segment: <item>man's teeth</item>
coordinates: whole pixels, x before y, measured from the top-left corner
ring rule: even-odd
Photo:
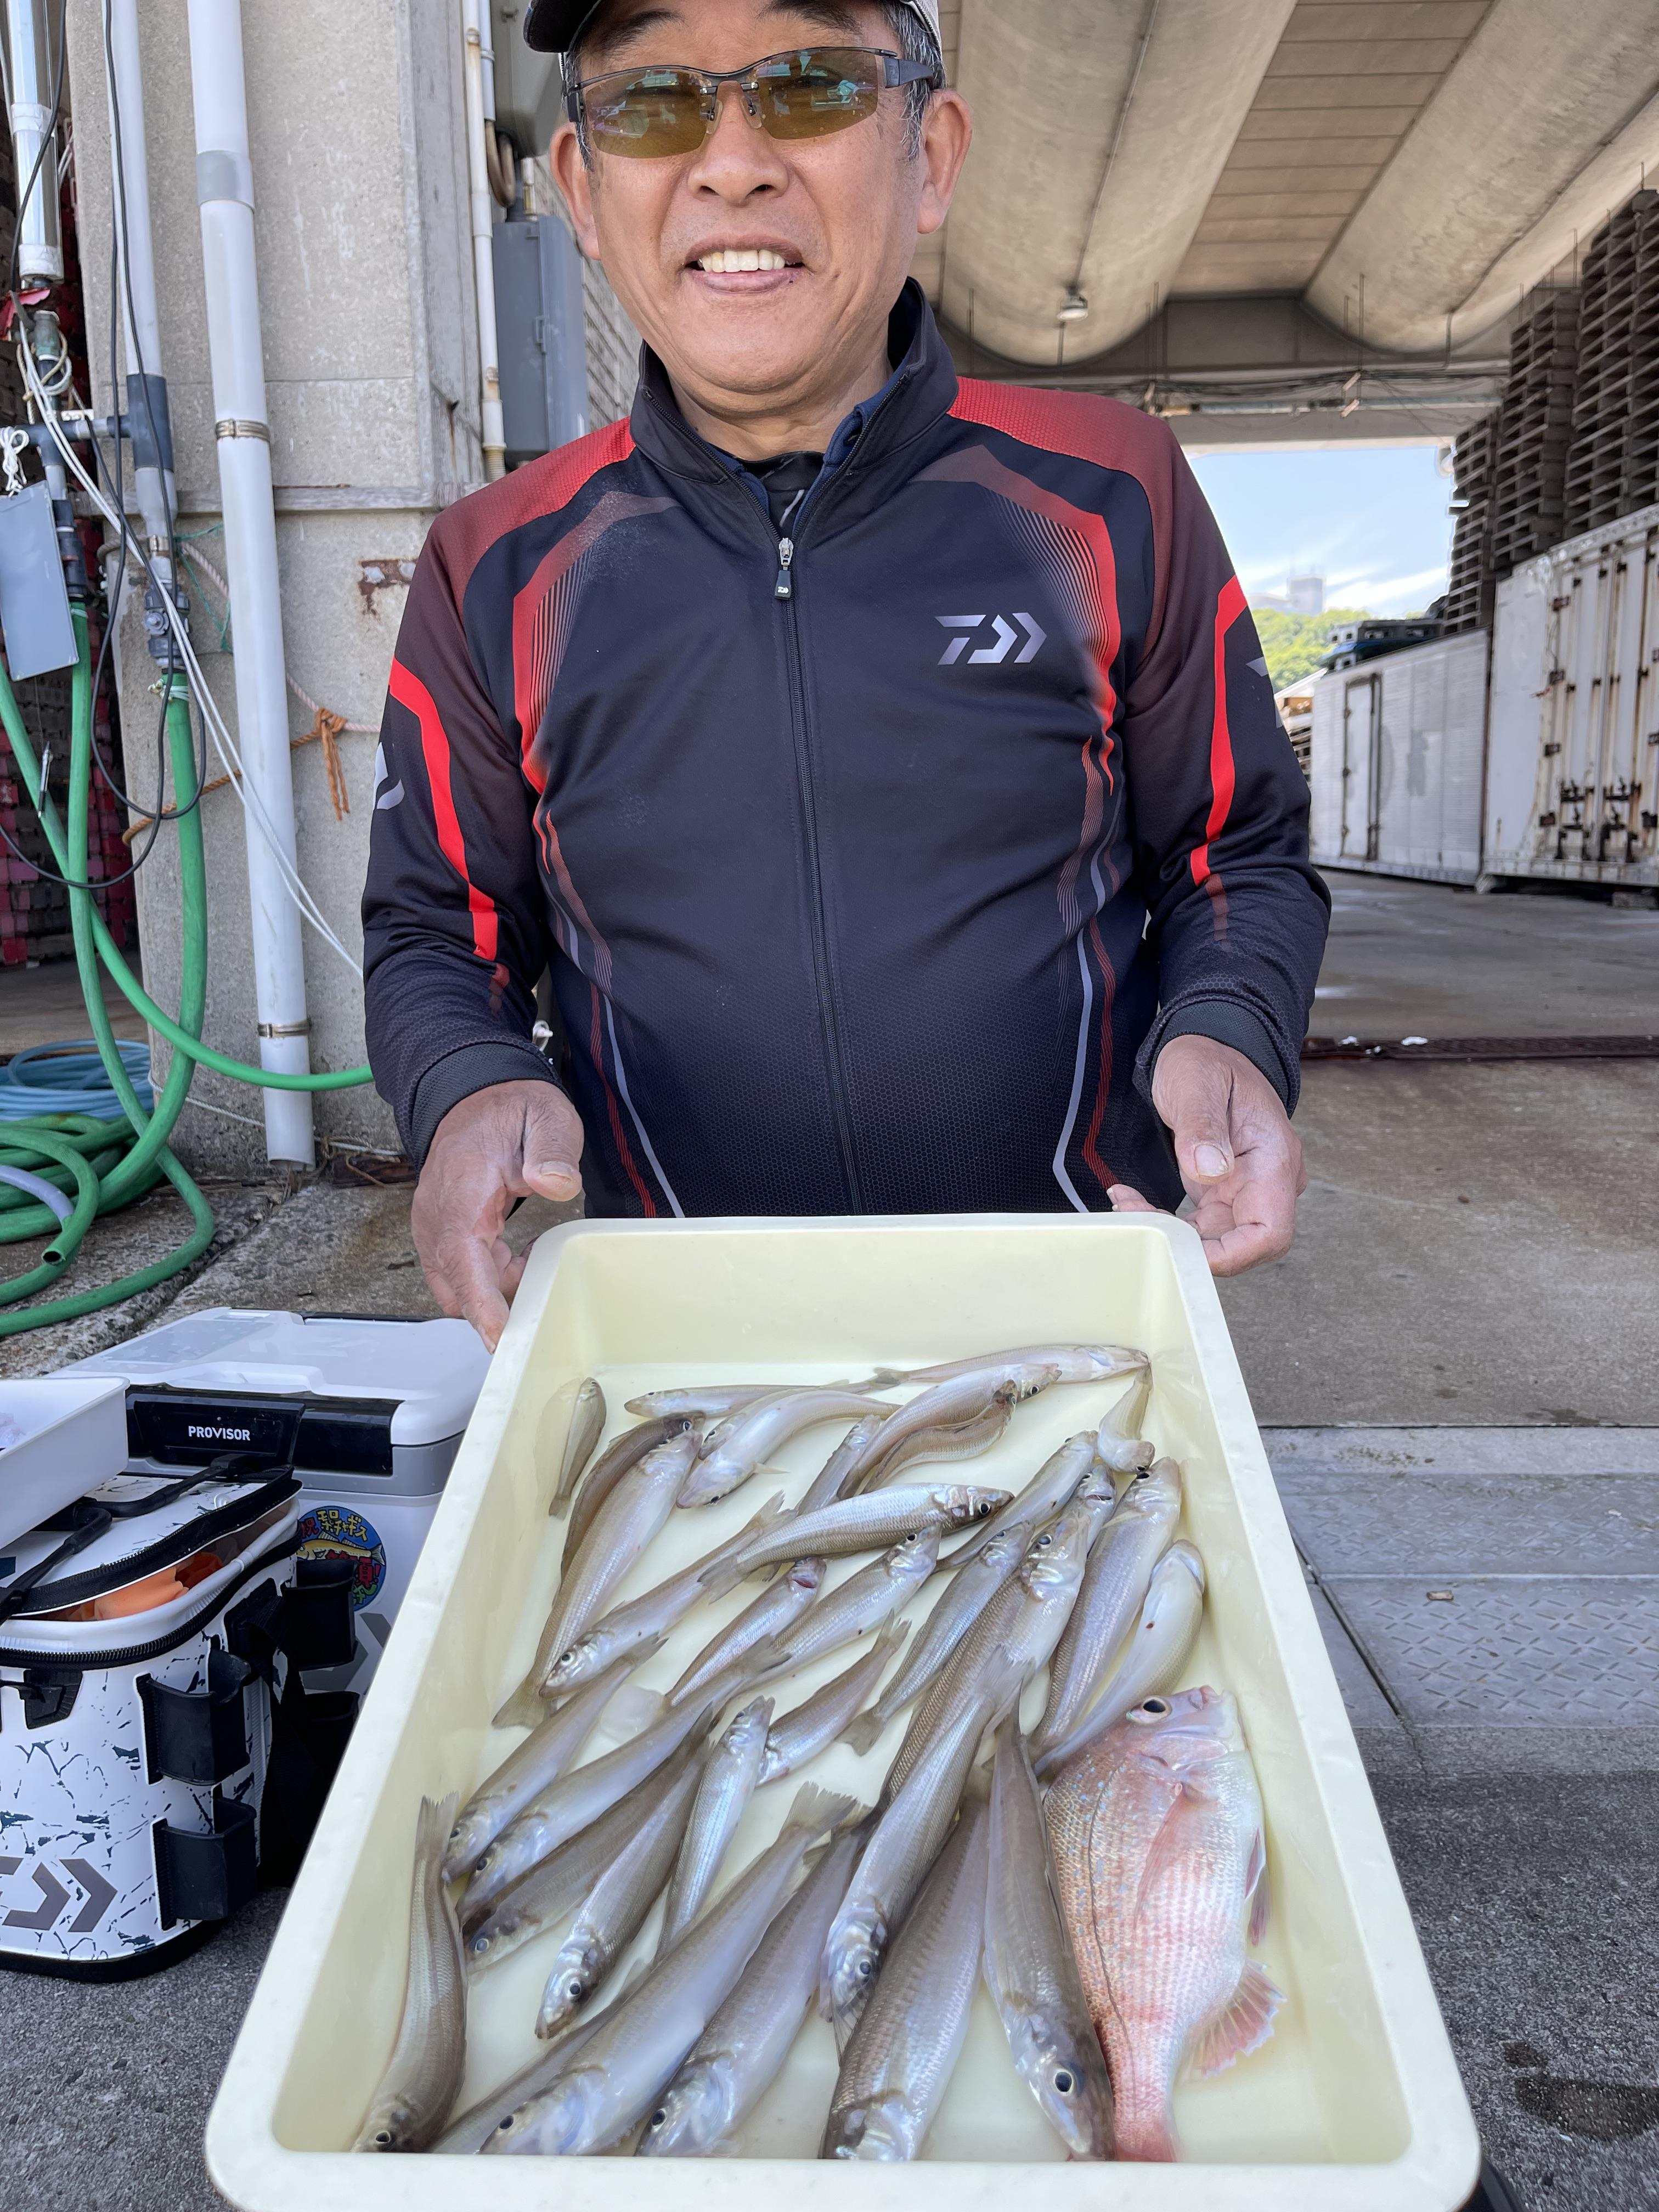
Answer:
[[[700,256],[697,265],[706,273],[719,274],[781,270],[790,265],[784,255],[770,248],[719,250]]]

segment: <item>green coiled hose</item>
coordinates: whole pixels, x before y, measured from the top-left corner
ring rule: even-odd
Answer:
[[[0,1338],[82,1316],[154,1287],[187,1268],[205,1251],[215,1232],[214,1217],[204,1194],[167,1144],[189,1092],[198,1062],[232,1078],[264,1087],[325,1091],[371,1082],[368,1066],[307,1075],[276,1073],[233,1060],[200,1042],[205,1004],[208,921],[205,863],[186,686],[181,675],[172,676],[164,715],[176,803],[183,911],[179,1012],[174,1021],[146,994],[110,935],[87,883],[93,710],[88,629],[84,609],[72,610],[78,653],[71,683],[71,741],[67,829],[40,782],[39,764],[4,667],[0,665],[0,720],[59,872],[67,880],[76,961],[94,1037],[128,1126],[83,1115],[54,1115],[0,1124],[0,1163],[29,1169],[73,1197],[72,1212],[60,1226],[49,1207],[0,1182],[0,1244],[55,1234],[37,1266],[0,1286],[0,1304],[14,1304],[50,1286],[69,1266],[94,1217],[122,1207],[167,1180],[177,1189],[192,1217],[190,1234],[172,1253],[103,1285],[0,1316]],[[126,1073],[103,1000],[100,961],[129,1001],[174,1048],[165,1083],[147,1115]]]

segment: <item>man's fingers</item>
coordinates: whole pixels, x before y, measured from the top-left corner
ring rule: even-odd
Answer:
[[[521,1177],[531,1192],[556,1203],[568,1203],[580,1194],[582,1188],[579,1164],[583,1144],[583,1131],[579,1116],[562,1092],[547,1085],[526,1107],[523,1135]]]
[[[1115,1184],[1108,1190],[1108,1196],[1114,1212],[1155,1212],[1159,1211],[1139,1191],[1124,1184]]]
[[[507,1305],[501,1289],[499,1275],[490,1249],[482,1238],[455,1236],[444,1239],[440,1248],[440,1264],[454,1292],[462,1316],[471,1323],[492,1353],[507,1320]]]
[[[1231,1085],[1224,1070],[1206,1070],[1201,1077],[1188,1076],[1173,1103],[1175,1113],[1171,1133],[1179,1168],[1188,1186],[1216,1183],[1233,1172],[1235,1156],[1230,1113]]]

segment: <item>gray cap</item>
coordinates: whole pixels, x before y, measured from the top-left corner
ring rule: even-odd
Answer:
[[[524,34],[526,45],[539,52],[566,52],[575,42],[582,28],[598,11],[602,0],[529,0],[524,16]],[[941,41],[937,0],[902,0],[928,27],[937,44]]]

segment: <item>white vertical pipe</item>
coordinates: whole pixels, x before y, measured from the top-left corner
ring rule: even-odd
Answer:
[[[493,481],[505,473],[504,425],[501,398],[493,262],[494,201],[489,185],[484,134],[486,125],[487,0],[461,0],[471,223],[473,243],[481,373],[481,429],[485,478]]]
[[[52,39],[46,0],[8,0],[6,25],[10,103],[9,112],[15,168],[15,191],[21,191],[40,163],[27,203],[17,216],[19,277],[52,283],[63,281],[64,268],[60,229],[56,135],[52,126],[52,94],[56,73],[56,41]]]
[[[247,800],[247,863],[261,1065],[269,1071],[308,1072],[308,1032],[300,921],[276,859],[252,818],[256,807],[290,865],[295,860],[295,830],[274,510],[255,254],[240,0],[187,0],[210,351],[234,656],[238,735]],[[311,1094],[267,1090],[264,1094],[267,1150],[273,1162],[313,1165],[314,1145]]]
[[[117,287],[128,375],[161,378],[164,373],[156,290],[148,168],[143,88],[139,53],[137,0],[104,0],[108,21],[107,91],[110,103],[112,164],[116,200]],[[165,549],[177,500],[171,471],[148,465],[136,470],[136,496],[152,555],[164,581],[169,577]],[[142,413],[143,393],[129,386],[129,413]],[[112,405],[119,408],[120,394],[112,394]],[[113,175],[118,143],[119,173]]]

